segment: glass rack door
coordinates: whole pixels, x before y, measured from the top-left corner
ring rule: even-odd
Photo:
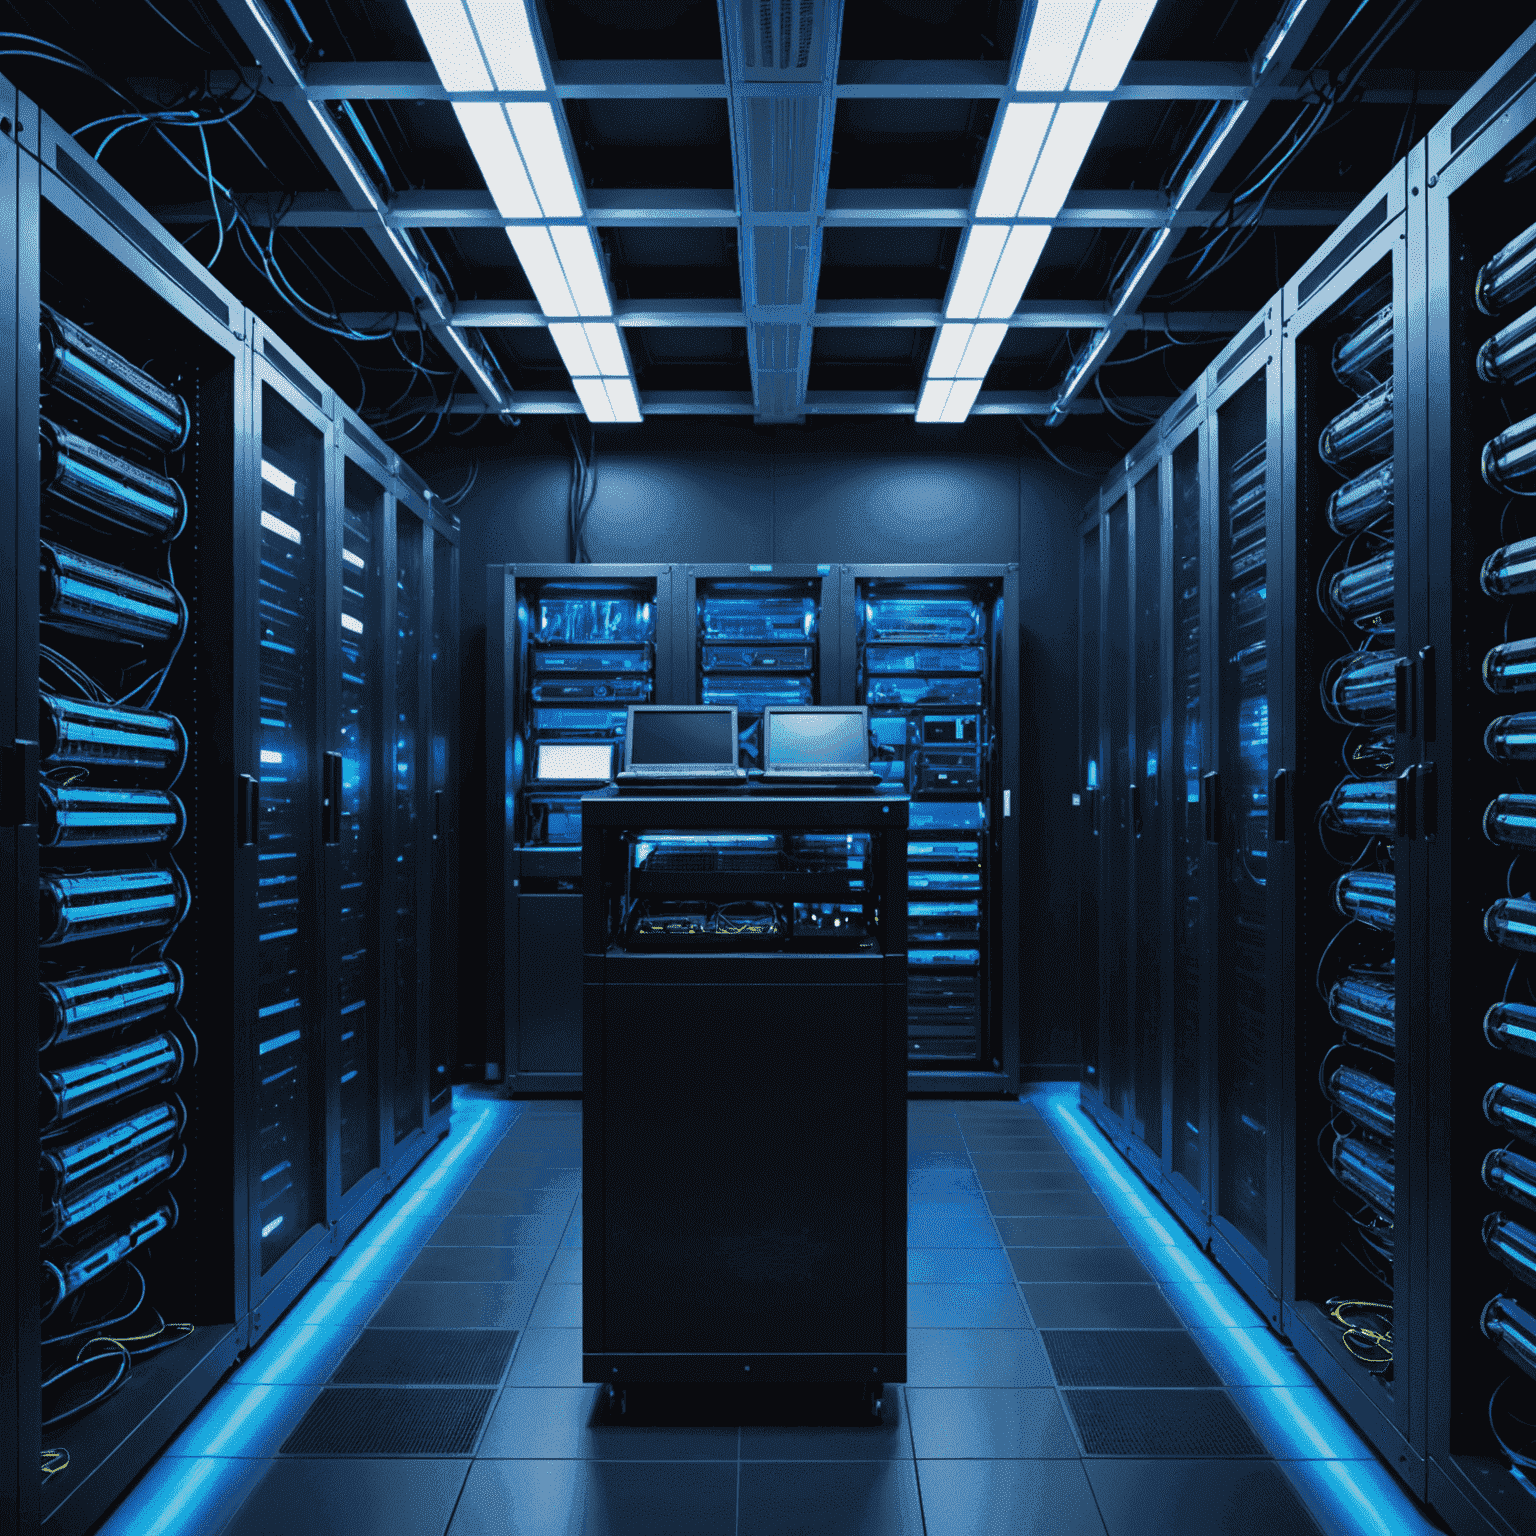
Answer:
[[[1163,938],[1165,933],[1163,804],[1162,609],[1162,508],[1157,463],[1134,487],[1134,729],[1131,746],[1129,819],[1134,876],[1134,926],[1133,1111],[1130,1127],[1149,1149],[1160,1156],[1163,1148],[1163,1089],[1166,1021],[1162,989]]]
[[[451,1096],[451,1068],[455,1047],[458,1010],[456,916],[457,867],[455,838],[456,724],[457,665],[456,652],[458,548],[438,532],[432,539],[433,601],[430,659],[432,896],[432,950],[434,961],[429,1028],[431,1045],[429,1111],[434,1114],[447,1106]]]
[[[324,523],[324,433],[281,398],[271,384],[262,385],[261,509],[259,523],[259,743],[257,948],[259,960],[256,1049],[257,1127],[252,1156],[252,1208],[261,1275],[272,1269],[313,1224],[324,1220],[321,1063],[324,1059],[319,966],[323,917],[318,897],[321,775],[318,726],[320,538]]]
[[[1101,1088],[1104,1104],[1125,1122],[1129,1122],[1131,1091],[1129,1053],[1131,1021],[1129,924],[1131,731],[1129,516],[1128,499],[1122,494],[1105,516],[1102,526],[1103,552],[1107,564],[1104,628],[1104,794],[1101,809],[1101,842],[1103,861],[1100,980],[1101,994],[1100,1028]]]
[[[1269,1245],[1270,1146],[1279,1129],[1270,1125],[1270,1001],[1268,993],[1269,900],[1268,891],[1270,740],[1269,695],[1273,663],[1270,611],[1267,372],[1260,370],[1217,408],[1218,680],[1218,776],[1208,789],[1207,832],[1219,845],[1216,957],[1219,1001],[1216,1062],[1216,1110],[1219,1120],[1215,1209],[1252,1248],[1262,1274]]]
[[[339,891],[336,909],[339,931],[339,984],[337,1042],[333,1058],[338,1081],[341,1188],[344,1194],[380,1164],[378,1112],[379,931],[382,848],[377,781],[382,765],[381,673],[385,494],[383,488],[353,462],[345,462],[340,581],[340,720]]]
[[[1201,1199],[1206,1191],[1208,1134],[1202,1035],[1203,891],[1206,849],[1201,814],[1201,791],[1205,746],[1201,522],[1201,434],[1196,428],[1181,441],[1171,454],[1172,572],[1172,716],[1176,755],[1169,774],[1172,803],[1172,966],[1169,978],[1173,1035],[1171,1098],[1171,1170]]]
[[[396,1144],[423,1125],[425,1095],[422,1074],[422,863],[423,857],[421,735],[423,632],[423,527],[413,513],[396,505],[395,677],[392,762],[393,875],[389,885],[395,926],[391,937],[393,980],[393,1133]]]
[[[1081,837],[1079,859],[1079,992],[1084,1086],[1101,1095],[1099,930],[1100,767],[1102,752],[1100,741],[1101,525],[1097,518],[1082,536],[1079,581],[1080,644],[1079,693],[1079,788]]]

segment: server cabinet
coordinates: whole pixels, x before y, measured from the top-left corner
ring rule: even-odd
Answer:
[[[583,801],[584,1002],[583,1378],[622,1391],[642,1382],[845,1383],[871,1391],[906,1378],[906,800],[904,796],[623,794],[608,789]]]
[[[674,640],[679,658],[689,658],[679,682],[688,702],[730,704],[738,708],[740,766],[749,770],[762,768],[761,723],[765,706],[840,703],[841,571],[830,565],[689,565],[678,568],[679,600]]]
[[[432,985],[428,1005],[430,1052],[428,1119],[433,1121],[450,1111],[459,1011],[457,955],[459,938],[458,787],[460,778],[458,701],[459,657],[459,530],[439,513],[432,518],[432,618],[430,664],[432,893],[430,946],[433,959]]]
[[[1418,899],[1427,907],[1423,1018],[1428,1104],[1428,1494],[1458,1533],[1536,1530],[1528,1458],[1536,1393],[1536,1269],[1531,1264],[1536,1114],[1536,1001],[1531,968],[1533,918],[1528,830],[1536,609],[1527,572],[1533,520],[1527,448],[1536,426],[1536,383],[1525,357],[1536,304],[1536,213],[1530,193],[1536,158],[1536,34],[1533,28],[1508,52],[1430,134],[1421,188],[1424,298],[1423,406],[1413,420],[1426,448],[1427,496],[1415,534],[1428,615],[1427,648],[1408,654],[1419,766]]]
[[[1421,1146],[1424,1127],[1415,1060],[1415,1006],[1425,955],[1418,934],[1412,858],[1421,723],[1410,696],[1413,659],[1422,640],[1413,587],[1409,362],[1414,348],[1408,293],[1407,205],[1423,176],[1416,159],[1397,166],[1284,291],[1286,614],[1290,640],[1272,815],[1276,858],[1292,865],[1283,1012],[1295,1025],[1288,1067],[1285,1328],[1300,1352],[1390,1463],[1422,1494],[1424,1434]]]
[[[271,1323],[447,1122],[444,1109],[383,1161],[381,1075],[351,1020],[389,1005],[366,973],[384,961],[371,910],[348,889],[359,872],[378,882],[383,733],[395,702],[378,667],[397,572],[368,551],[398,504],[433,518],[419,484],[360,422],[348,421],[319,381],[56,128],[7,88],[0,114],[28,128],[29,155],[6,133],[6,317],[4,525],[7,654],[4,885],[14,953],[6,1129],[18,1280],[4,1286],[4,1380],[19,1459],[3,1490],[21,1528],[83,1532],[117,1499],[249,1344]],[[145,1319],[141,1337],[75,1354],[107,1326],[126,1335]],[[428,657],[422,647],[420,741],[430,736]],[[31,1168],[41,1163],[45,1201],[34,1203]],[[434,593],[423,590],[421,623],[434,623]],[[418,1098],[428,1104],[424,1048]]]
[[[909,1093],[1016,1093],[1020,1030],[1017,800],[1019,671],[1017,566],[871,566],[842,568],[841,698],[869,706],[872,763],[888,788],[911,796],[909,851]]]
[[[501,1062],[510,1093],[581,1091],[581,1006],[580,859],[582,794],[609,782],[621,763],[627,707],[632,702],[679,703],[684,656],[691,671],[692,643],[677,634],[673,567],[649,565],[495,565],[487,567],[486,763],[488,1060]]]
[[[1106,483],[1082,529],[1082,616],[1080,788],[1075,795],[1081,838],[1084,1012],[1095,1021],[1095,1052],[1085,1060],[1081,1103],[1187,1223],[1204,1235],[1209,1223],[1209,1005],[1214,986],[1202,943],[1209,871],[1199,788],[1208,764],[1202,720],[1209,707],[1204,644],[1201,502],[1205,422],[1202,380],[1128,456],[1123,470]]]

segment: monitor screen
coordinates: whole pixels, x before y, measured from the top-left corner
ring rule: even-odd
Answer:
[[[610,779],[613,747],[611,742],[539,742],[537,748],[536,779],[541,782],[558,781],[598,781]]]
[[[765,721],[765,753],[767,768],[813,768],[831,765],[868,766],[868,745],[865,709],[774,710],[768,711]]]
[[[650,706],[633,706],[631,710],[628,766],[635,768],[657,765],[690,764],[735,766],[737,753],[732,708],[671,708]]]

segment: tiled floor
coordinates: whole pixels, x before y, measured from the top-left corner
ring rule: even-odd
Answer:
[[[785,1536],[789,1533],[1104,1536],[1241,1532],[1246,1536],[1389,1536],[1433,1530],[1299,1365],[1059,1090],[1019,1103],[914,1102],[909,1119],[909,1383],[887,1390],[884,1426],[802,1428],[782,1409],[703,1424],[689,1402],[665,1398],[617,1423],[580,1378],[580,1105],[460,1105],[450,1146],[380,1214],[276,1332],[186,1430],[106,1526],[106,1536],[285,1536],[296,1529],[345,1536],[598,1536]]]

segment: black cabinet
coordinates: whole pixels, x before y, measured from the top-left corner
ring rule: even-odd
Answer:
[[[838,1382],[873,1388],[906,1378],[906,798],[898,797],[624,795],[612,789],[583,801],[583,1238],[583,1379],[620,1388],[647,1382]]]

